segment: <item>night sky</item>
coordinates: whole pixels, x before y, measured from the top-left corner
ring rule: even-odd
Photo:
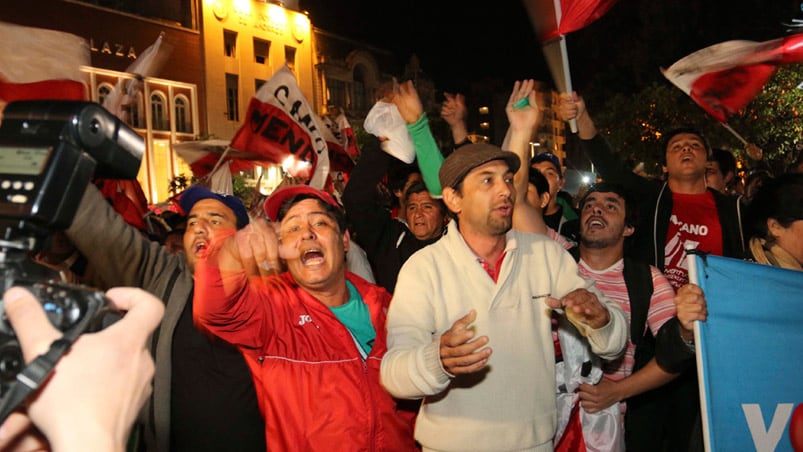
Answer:
[[[300,9],[309,11],[313,26],[393,51],[402,64],[414,53],[421,59],[423,69],[435,82],[438,87],[448,90],[457,85],[491,76],[512,80],[527,78],[549,78],[541,50],[523,4],[516,0],[498,0],[479,3],[449,0],[406,0],[397,2],[354,0],[300,0]]]
[[[423,69],[441,90],[458,90],[468,81],[479,81],[488,76],[508,82],[525,78],[552,81],[522,0],[488,0],[481,2],[446,0],[299,0],[299,9],[309,11],[313,26],[393,51],[402,66],[414,52],[421,59]],[[661,78],[659,67],[666,67],[687,54],[712,44],[733,39],[764,40],[784,36],[783,20],[787,21],[800,9],[799,0],[668,0],[619,0],[606,15],[586,28],[567,36],[572,77],[578,89],[598,71],[607,69],[627,73],[641,63],[642,73],[630,74],[636,86],[650,82],[644,78]],[[632,48],[641,53],[628,53]]]

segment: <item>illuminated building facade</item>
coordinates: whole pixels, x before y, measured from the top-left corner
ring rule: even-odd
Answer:
[[[83,37],[91,47],[91,65],[83,69],[88,75],[91,100],[101,103],[121,77],[128,81],[133,77],[124,71],[162,34],[171,48],[168,60],[153,77],[144,77],[141,90],[127,112],[126,122],[144,137],[147,147],[138,178],[150,202],[164,201],[170,197],[170,181],[180,175],[190,176],[191,170],[172,148],[175,143],[209,138],[230,140],[241,125],[250,100],[261,84],[270,78],[275,70],[285,64],[291,68],[305,97],[324,115],[330,107],[342,108],[359,123],[373,103],[374,95],[383,76],[379,68],[382,59],[392,60],[389,54],[313,28],[305,14],[278,4],[254,0],[84,0],[28,0],[4,11],[2,20],[23,25],[64,31]]]

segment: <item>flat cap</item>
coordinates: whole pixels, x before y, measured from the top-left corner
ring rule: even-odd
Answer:
[[[502,160],[507,164],[511,171],[515,173],[520,168],[520,159],[515,153],[503,150],[497,146],[485,143],[475,143],[468,145],[462,146],[450,154],[444,161],[439,171],[439,178],[442,188],[450,187],[454,188],[459,184],[470,171],[477,167],[494,160]]]

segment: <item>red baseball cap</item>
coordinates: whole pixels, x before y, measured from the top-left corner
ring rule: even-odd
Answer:
[[[280,209],[285,202],[300,195],[306,195],[303,199],[312,197],[320,200],[325,203],[340,209],[340,206],[331,194],[327,192],[315,189],[307,185],[295,185],[283,188],[272,193],[267,199],[264,204],[264,209],[266,214],[271,221],[282,221],[278,217]]]

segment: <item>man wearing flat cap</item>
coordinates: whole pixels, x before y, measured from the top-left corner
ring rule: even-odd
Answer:
[[[414,413],[398,411],[396,402],[382,387],[379,380],[379,366],[386,350],[385,319],[391,295],[385,290],[346,270],[346,254],[350,247],[350,239],[340,207],[330,194],[305,185],[296,185],[277,190],[266,200],[265,211],[272,224],[259,219],[227,239],[212,246],[207,256],[199,260],[195,275],[194,318],[198,326],[240,348],[253,375],[264,420],[268,450],[327,450],[336,451],[379,450],[416,451],[412,428]]]
[[[521,163],[517,155],[489,144],[473,144],[463,147],[446,158],[439,172],[444,201],[453,218],[443,238],[413,255],[401,269],[388,316],[388,350],[381,364],[382,385],[397,398],[424,398],[416,423],[416,438],[424,450],[551,451],[556,427],[555,360],[550,317],[552,309],[560,309],[587,338],[594,352],[606,360],[620,356],[627,338],[626,321],[623,311],[578,274],[574,259],[558,243],[542,235],[524,233],[511,229],[514,198],[513,178]]]

